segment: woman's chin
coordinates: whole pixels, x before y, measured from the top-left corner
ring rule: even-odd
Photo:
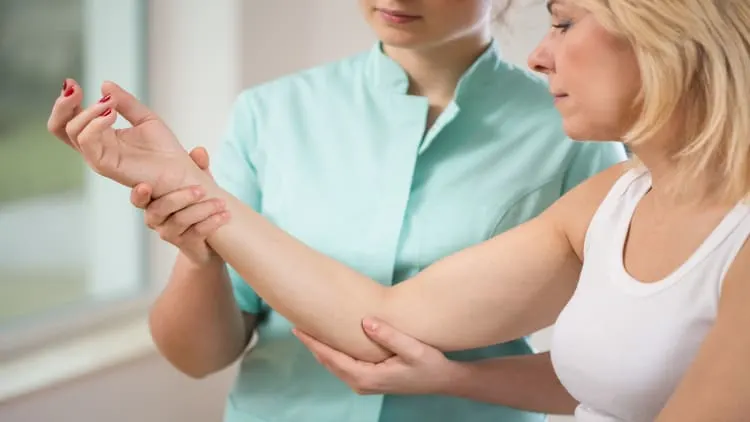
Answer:
[[[619,131],[608,130],[571,117],[572,118],[563,118],[563,130],[569,138],[575,141],[601,141],[605,142],[610,141],[619,141],[622,137]]]

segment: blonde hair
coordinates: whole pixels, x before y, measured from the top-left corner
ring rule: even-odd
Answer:
[[[654,137],[678,114],[682,118],[679,136],[683,139],[674,153],[674,160],[679,172],[674,189],[684,193],[692,187],[701,186],[700,199],[713,195],[722,200],[736,201],[750,197],[750,77],[750,2],[746,0],[575,0],[581,6],[590,11],[606,29],[631,41],[638,61],[642,85],[637,101],[642,113],[625,138],[626,144],[637,145]],[[717,179],[706,184],[706,170],[712,172]]]

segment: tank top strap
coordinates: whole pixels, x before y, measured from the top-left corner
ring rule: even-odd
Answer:
[[[631,200],[633,193],[640,198],[651,186],[648,170],[644,166],[640,165],[630,169],[621,175],[612,187],[593,216],[586,233],[584,241],[584,258],[588,255],[590,247],[596,237],[604,239],[612,239],[613,229],[616,225],[617,221],[624,216],[629,222],[635,207],[639,199]],[[643,179],[645,183],[638,189],[634,189],[639,192],[633,192],[634,184]],[[642,178],[648,177],[647,181]],[[629,207],[633,209],[625,209]]]

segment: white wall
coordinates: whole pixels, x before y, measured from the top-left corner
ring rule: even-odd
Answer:
[[[352,0],[301,1],[297,0],[215,0],[210,3],[196,0],[160,0],[149,3],[151,8],[150,61],[151,104],[172,127],[187,147],[214,145],[234,96],[240,89],[290,72],[344,56],[369,47],[374,38],[359,16],[356,2]],[[159,422],[168,421],[195,422],[218,421],[234,372],[233,368],[197,383],[177,373],[153,352],[148,356],[80,379],[26,396],[0,406],[0,420],[10,422],[96,422]],[[497,31],[506,57],[513,62],[524,64],[526,55],[543,33],[547,25],[543,2],[532,0],[533,6],[521,6],[508,20],[510,27]],[[155,239],[152,243],[152,277],[165,280],[175,252]],[[546,349],[548,333],[543,333],[534,340],[539,348]],[[566,418],[552,418],[556,422],[570,420]]]

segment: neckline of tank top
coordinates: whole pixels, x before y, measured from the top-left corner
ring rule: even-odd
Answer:
[[[624,258],[625,238],[629,232],[634,212],[638,204],[651,188],[651,174],[646,170],[640,169],[640,173],[633,178],[617,200],[619,206],[626,205],[615,213],[620,218],[613,228],[612,247],[609,251],[609,265],[612,269],[609,279],[614,284],[629,294],[640,296],[646,296],[658,293],[676,284],[698,264],[710,255],[733,231],[750,212],[750,206],[740,202],[728,212],[711,232],[686,260],[666,276],[659,280],[651,282],[644,282],[632,276],[625,267]],[[630,197],[632,201],[624,203],[626,195]],[[635,169],[630,171],[639,171]]]

